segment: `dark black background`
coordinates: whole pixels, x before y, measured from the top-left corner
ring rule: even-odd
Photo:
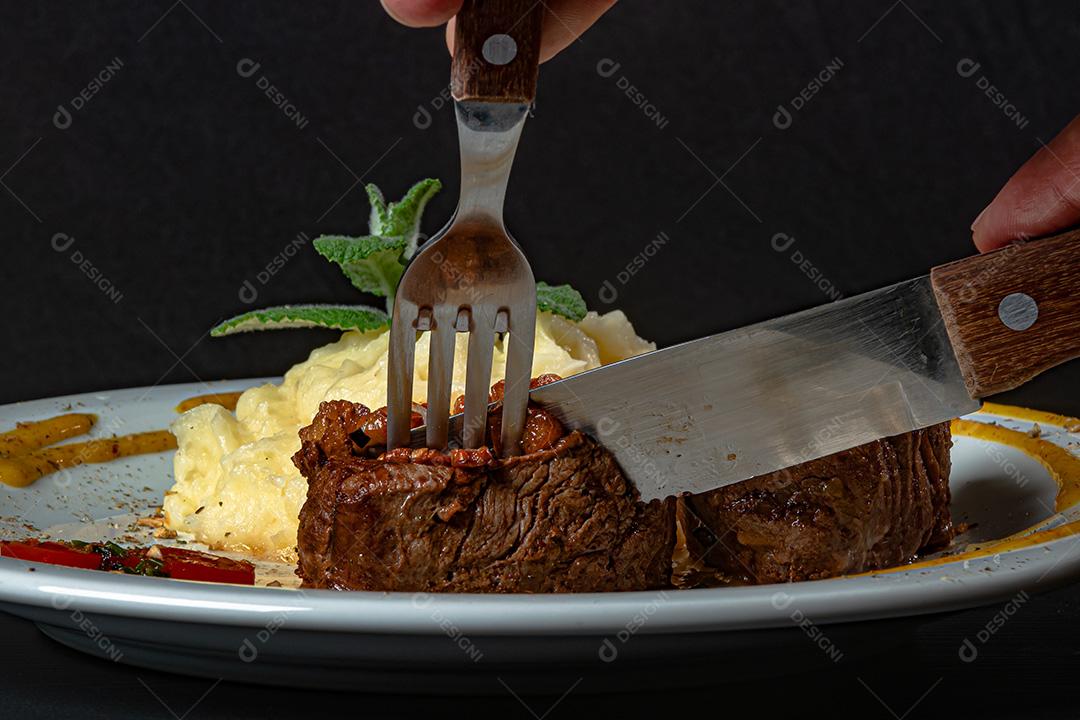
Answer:
[[[621,307],[643,335],[663,345],[817,304],[828,298],[769,239],[781,231],[839,292],[852,294],[925,272],[933,265],[972,253],[969,225],[1010,174],[1080,110],[1080,4],[1062,2],[745,2],[624,0],[592,31],[541,70],[539,102],[521,143],[509,195],[507,217],[540,279],[574,284],[596,310]],[[303,301],[355,301],[355,294],[340,273],[304,246],[264,285],[257,274],[300,233],[365,232],[367,205],[359,180],[377,182],[393,198],[422,176],[442,177],[447,187],[426,213],[429,233],[451,213],[457,188],[456,140],[449,111],[436,108],[449,72],[440,30],[410,31],[393,24],[374,2],[0,2],[0,178],[1,278],[6,306],[0,330],[0,402],[96,389],[280,373],[334,333],[294,332],[205,341],[206,330],[222,317],[254,306]],[[938,715],[953,701],[986,711],[1028,708],[1036,715],[1072,701],[1059,684],[1075,678],[1077,592],[1067,589],[1033,599],[973,667],[959,666],[954,648],[994,613],[984,608],[912,626],[910,650],[860,670],[899,715],[939,677],[945,679],[909,717]],[[124,670],[83,659],[4,618],[8,665],[0,705],[55,704],[56,708],[168,715]],[[889,717],[850,669],[777,682],[786,689],[769,700],[790,711],[800,696],[825,708]],[[1007,400],[1079,414],[1080,364],[1051,371]],[[221,686],[188,717],[303,705],[300,695]],[[661,231],[671,239],[607,306],[597,293]],[[772,118],[835,57],[844,65],[782,131]],[[116,57],[123,66],[62,130],[53,116]],[[599,702],[570,697],[550,715],[613,707],[665,712],[660,696]],[[985,74],[1028,121],[1021,130],[975,86]],[[307,120],[299,129],[255,87],[264,74]],[[208,683],[144,673],[178,698],[196,699]],[[70,259],[77,249],[123,296],[113,303]],[[664,119],[660,128],[618,86],[632,83]],[[235,68],[244,57],[261,63],[256,77],[242,78]],[[245,280],[255,283],[260,297],[248,306],[237,295]],[[982,63],[974,78],[956,72],[963,57]],[[511,716],[528,714],[511,699],[491,706]],[[432,111],[430,128],[413,123],[418,106]],[[379,701],[371,710],[433,709]],[[63,253],[53,249],[57,232],[76,239]],[[596,71],[604,59],[620,64],[611,78]],[[84,677],[58,687],[55,675]],[[364,704],[331,696],[354,711]]]

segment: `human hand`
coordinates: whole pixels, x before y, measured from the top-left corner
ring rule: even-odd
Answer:
[[[618,0],[546,0],[542,30],[541,53],[541,62],[546,61],[568,46]],[[410,27],[430,27],[447,23],[447,46],[452,50],[454,31],[453,17],[461,8],[464,0],[381,0],[384,7],[393,18]]]
[[[982,253],[1005,246],[1014,240],[1047,235],[1080,224],[1080,116],[1078,116],[1047,145],[1041,149],[1014,174],[990,204],[976,219],[972,226],[974,243]]]

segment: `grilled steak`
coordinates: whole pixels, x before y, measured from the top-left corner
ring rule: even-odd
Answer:
[[[486,449],[444,453],[428,450],[372,451],[370,441],[381,438],[366,407],[345,401],[324,402],[312,424],[301,431],[302,448],[293,459],[309,482],[308,497],[300,513],[298,571],[304,587],[390,591],[462,592],[581,592],[649,589],[669,586],[675,531],[675,500],[643,504],[609,452],[580,432],[566,433],[555,419],[535,407],[530,410],[524,455],[499,461]]]
[[[948,422],[933,427],[880,440],[784,470],[680,500],[678,513],[691,558],[698,559],[732,582],[760,584],[816,579],[892,566],[908,561],[919,551],[946,545],[954,536],[949,507],[950,432]]]
[[[767,583],[816,579],[898,565],[921,551],[946,545],[954,535],[949,509],[949,423],[877,441],[781,471],[695,496],[643,504],[608,451],[580,432],[567,433],[558,421],[542,409],[530,406],[522,456],[500,461],[490,449],[442,451],[400,449],[384,452],[386,413],[345,401],[324,402],[311,425],[301,430],[302,447],[293,459],[309,482],[308,496],[300,514],[298,571],[305,587],[391,591],[462,592],[578,592],[650,589],[669,586],[677,513],[690,557],[716,572],[722,582]],[[488,441],[497,443],[501,414],[497,405],[489,415]],[[412,424],[422,424],[424,409],[417,405]],[[492,389],[491,402],[501,401],[501,384]],[[534,380],[534,385],[559,379],[548,375]]]

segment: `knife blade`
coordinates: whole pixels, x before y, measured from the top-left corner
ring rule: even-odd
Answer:
[[[876,440],[933,425],[979,409],[975,396],[1015,386],[1050,366],[1078,356],[1080,342],[1080,231],[1037,242],[1003,259],[1000,251],[937,268],[929,275],[811,309],[626,359],[531,390],[530,399],[554,414],[565,426],[591,434],[609,449],[646,501],[681,493],[699,493],[792,466]],[[1064,347],[999,374],[984,361],[987,342],[999,351],[1011,350],[1021,334],[1010,326],[1003,300],[1022,286],[1044,298],[1035,305],[1043,328],[1030,337],[1065,337]],[[451,433],[460,433],[460,415],[451,419]]]

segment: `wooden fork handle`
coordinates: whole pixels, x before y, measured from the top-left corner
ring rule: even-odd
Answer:
[[[465,0],[455,20],[454,51],[451,72],[451,86],[453,97],[459,101],[510,102],[531,104],[535,96],[540,50],[541,29],[545,4],[536,0]]]
[[[1080,356],[1080,227],[1050,238],[1015,244],[1000,250],[933,268],[931,279],[938,304],[971,397],[981,397],[1015,388],[1047,369]]]

